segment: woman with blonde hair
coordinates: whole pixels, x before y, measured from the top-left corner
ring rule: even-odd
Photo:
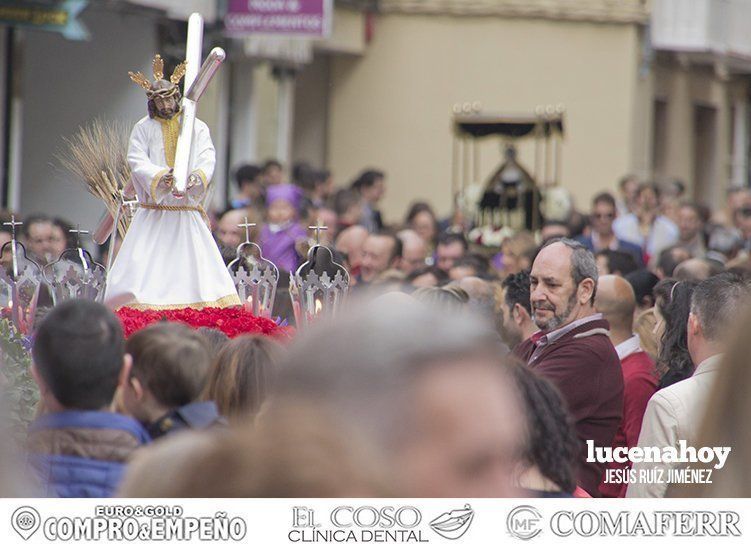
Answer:
[[[283,351],[280,345],[267,337],[258,335],[244,335],[231,340],[220,350],[209,371],[207,382],[203,395],[204,399],[215,401],[220,414],[230,420],[241,420],[254,415],[258,412],[273,384],[277,364]]]
[[[639,337],[640,343],[640,347],[649,355],[652,360],[656,360],[659,350],[658,339],[655,333],[657,325],[657,319],[654,308],[649,308],[638,315],[635,320],[634,325],[634,331]]]

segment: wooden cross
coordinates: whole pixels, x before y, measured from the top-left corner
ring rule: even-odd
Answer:
[[[11,217],[11,221],[9,222],[4,222],[3,225],[6,226],[10,226],[12,230],[12,239],[15,240],[16,234],[15,236],[16,226],[24,225],[23,224],[23,222],[19,222],[15,221],[15,217],[14,213]]]
[[[134,208],[139,202],[137,198],[130,200],[125,199],[124,195],[123,197],[122,204],[123,206],[128,208],[128,212],[131,217],[132,217],[134,212],[133,211]]]
[[[69,232],[77,235],[77,243],[79,247],[80,245],[80,235],[83,234],[89,234],[89,230],[81,230],[80,225],[81,224],[77,224],[75,229],[69,229]]]
[[[244,228],[245,230],[245,234],[246,238],[245,243],[249,243],[250,242],[249,235],[249,229],[256,226],[256,224],[254,223],[250,223],[247,216],[245,216],[244,219],[244,223],[240,224],[237,225],[238,228]]]
[[[316,232],[315,236],[316,238],[316,244],[320,246],[320,231],[323,230],[328,230],[328,227],[324,226],[323,225],[320,220],[319,221],[316,226],[308,226],[309,230],[315,230]]]

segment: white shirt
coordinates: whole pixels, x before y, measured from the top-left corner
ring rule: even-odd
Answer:
[[[648,235],[645,237],[641,232],[638,217],[634,214],[630,214],[617,218],[613,224],[613,229],[617,237],[621,239],[638,245],[645,250],[653,258],[657,258],[660,252],[668,247],[677,243],[679,239],[679,229],[672,221],[663,216],[657,216],[650,228]]]
[[[717,354],[706,359],[699,364],[691,377],[656,392],[647,405],[637,447],[679,447],[679,440],[685,440],[688,446],[696,446],[700,427],[703,421],[710,395],[714,387],[723,354]],[[664,497],[667,490],[667,483],[641,483],[637,481],[628,485],[626,498],[639,498]],[[666,471],[676,467],[673,463],[634,463],[634,469],[650,470],[655,469]]]
[[[628,339],[622,342],[615,346],[615,349],[621,361],[627,357],[632,354],[637,353],[642,351],[639,337],[636,333]]]

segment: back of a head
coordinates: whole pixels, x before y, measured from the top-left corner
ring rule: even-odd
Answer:
[[[507,365],[524,402],[523,410],[527,420],[527,439],[524,454],[524,462],[537,467],[544,476],[554,483],[563,491],[569,493],[573,492],[576,486],[575,467],[574,461],[579,447],[573,425],[562,398],[556,387],[546,379],[532,371],[527,365],[512,359]]]
[[[334,321],[317,323],[298,338],[279,368],[275,397],[312,398],[330,405],[340,414],[375,440],[396,443],[405,436],[405,408],[411,401],[409,397],[410,383],[426,369],[481,354],[493,357],[498,338],[489,327],[469,316],[434,311],[424,305],[411,303],[373,303],[354,310]]]
[[[633,325],[633,319],[636,306],[636,299],[632,288],[629,282],[623,278],[613,275],[606,275],[600,277],[598,281],[598,289],[595,304],[597,311],[601,312],[608,321],[613,329],[626,330],[631,330]]]
[[[126,342],[126,350],[133,358],[133,374],[161,405],[167,408],[177,408],[195,401],[199,396],[204,386],[210,365],[210,355],[205,342],[197,331],[179,323],[159,323],[136,332]]]
[[[703,281],[716,274],[721,272],[721,266],[706,259],[692,258],[679,264],[675,269],[673,275],[675,279],[683,281],[690,280]]]
[[[256,414],[265,400],[272,385],[277,366],[282,354],[281,348],[276,342],[265,336],[247,335],[233,339],[220,350],[209,371],[204,397],[215,402],[221,415],[233,419],[240,419]]]
[[[747,278],[731,272],[724,272],[700,282],[691,293],[691,313],[697,316],[701,325],[704,337],[711,341],[721,341],[726,338],[729,331],[734,329],[733,326],[741,312],[748,304],[751,291],[751,284]]]
[[[229,337],[222,331],[214,328],[204,326],[197,329],[197,331],[202,337],[208,349],[212,361],[214,360],[219,352],[229,341]]]
[[[87,300],[73,300],[58,305],[47,315],[40,325],[35,336],[32,354],[36,369],[54,397],[65,409],[100,410],[110,404],[116,391],[124,357],[124,339],[121,325],[117,317],[103,305]]]
[[[469,308],[482,318],[492,320],[490,321],[497,329],[498,323],[496,296],[496,287],[492,282],[476,277],[471,276],[460,279],[456,285],[463,290],[468,296],[468,300]]]
[[[684,261],[689,259],[690,255],[688,251],[682,247],[678,246],[672,246],[660,252],[657,264],[657,268],[663,271],[664,277],[672,277],[676,267]]]
[[[689,376],[693,369],[693,363],[688,349],[687,324],[691,308],[691,296],[697,284],[692,281],[678,281],[671,279],[666,279],[659,282],[654,289],[657,309],[664,319],[665,325],[659,343],[657,363],[659,372],[663,374],[670,370],[685,373]]]
[[[449,285],[442,287],[425,287],[419,288],[412,293],[413,297],[435,311],[446,312],[461,312],[469,301],[469,295],[461,287]]]
[[[638,304],[641,305],[653,300],[653,289],[660,280],[655,274],[646,269],[642,268],[626,275],[625,278],[632,286]]]
[[[516,304],[520,304],[530,315],[532,314],[530,298],[530,274],[527,270],[518,273],[508,275],[503,282],[505,302],[511,311]]]
[[[138,453],[130,464],[119,493],[121,497],[226,497],[236,498],[349,497],[393,497],[393,492],[384,486],[387,473],[378,460],[359,438],[356,430],[339,428],[334,417],[317,403],[292,402],[283,406],[275,406],[263,411],[253,425],[238,426],[222,432],[185,432],[144,449]]]
[[[601,255],[606,257],[610,274],[618,274],[622,276],[625,276],[639,269],[639,265],[636,260],[633,254],[624,251],[607,249],[598,252],[598,256]]]

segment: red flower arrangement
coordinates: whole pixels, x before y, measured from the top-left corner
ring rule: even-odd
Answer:
[[[284,338],[290,338],[293,330],[291,327],[281,326],[269,319],[255,316],[250,312],[240,307],[220,308],[204,308],[199,310],[188,308],[173,310],[140,310],[124,307],[116,312],[123,326],[126,338],[151,324],[162,321],[180,322],[195,328],[206,327],[217,329],[223,332],[230,338],[244,334],[259,334]]]

